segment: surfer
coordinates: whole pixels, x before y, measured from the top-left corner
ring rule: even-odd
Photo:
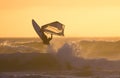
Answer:
[[[64,25],[57,21],[44,25],[40,27],[35,21],[36,20],[32,19],[32,24],[35,30],[38,35],[42,40],[44,44],[49,45],[51,40],[52,40],[53,36],[53,35],[64,36]],[[49,37],[44,33],[47,32],[49,34],[51,34],[51,37]]]
[[[51,37],[48,38],[45,34],[43,28],[41,27],[40,31],[42,36],[41,37],[42,40],[44,44],[49,45],[51,40],[52,40],[53,37],[51,33]]]

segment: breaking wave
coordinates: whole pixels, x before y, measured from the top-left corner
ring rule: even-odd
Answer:
[[[5,71],[9,72],[10,71],[38,71],[57,70],[69,70],[76,69],[74,70],[84,69],[85,67],[85,71],[88,67],[88,69],[92,69],[99,70],[99,69],[106,70],[114,70],[118,71],[120,67],[120,57],[119,59],[120,53],[120,48],[119,50],[120,45],[120,41],[101,41],[87,40],[63,39],[57,39],[52,40],[51,45],[47,46],[43,45],[41,41],[38,39],[0,39],[0,68],[2,72]],[[116,61],[111,61],[114,60]]]
[[[58,54],[62,56],[73,56],[80,57],[88,59],[92,59],[101,58],[112,59],[117,60],[115,59],[120,59],[119,57],[120,55],[120,51],[119,46],[120,48],[120,43],[119,39],[118,41],[112,41],[114,40],[109,41],[101,40],[90,40],[74,39],[61,39],[63,38],[59,39],[60,38],[54,39],[52,40],[51,45],[47,46],[42,44],[42,43],[39,39],[31,38],[26,39],[22,38],[20,39],[16,39],[12,38],[14,39],[0,39],[0,54],[3,54],[8,53],[6,54],[15,53],[35,53],[33,52],[38,53],[47,53]]]

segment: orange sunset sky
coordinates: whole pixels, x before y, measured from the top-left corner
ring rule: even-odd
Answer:
[[[0,37],[37,37],[37,35],[34,30],[31,23],[31,20],[34,19],[37,21],[40,26],[54,21],[59,21],[64,24],[65,24],[65,36],[68,37],[120,37],[120,0],[0,0]]]

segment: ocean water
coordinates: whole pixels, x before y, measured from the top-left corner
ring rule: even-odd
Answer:
[[[52,40],[50,45],[48,46],[43,44],[41,40],[37,38],[0,38],[0,54],[4,54],[17,53],[57,53],[60,48],[69,48],[65,51],[70,50],[70,51],[74,50],[73,53],[74,55],[86,58],[101,58],[116,59],[120,59],[119,57],[120,53],[120,48],[119,50],[120,44],[120,38],[56,38]]]
[[[0,78],[119,78],[120,76],[120,70],[119,72],[120,66],[120,38],[55,38],[52,40],[50,45],[44,45],[40,39],[36,38],[0,38]]]
[[[44,52],[44,47],[45,47],[40,40],[41,39],[33,38],[1,38],[0,41],[0,53],[16,53],[17,52],[24,53],[39,52]]]

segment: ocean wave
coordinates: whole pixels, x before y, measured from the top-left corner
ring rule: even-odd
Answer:
[[[42,52],[44,47],[42,43],[39,41],[32,41],[34,40],[26,41],[16,41],[4,40],[6,41],[1,41],[0,44],[0,53],[11,53],[22,52],[20,53],[29,52],[27,53],[36,52]]]
[[[99,69],[114,70],[112,69],[118,70],[120,67],[120,61],[108,61],[111,60],[120,60],[119,56],[120,54],[120,48],[119,50],[120,45],[120,41],[98,41],[78,40],[80,41],[72,40],[64,40],[51,42],[51,45],[47,46],[43,45],[39,40],[33,40],[28,39],[30,40],[4,40],[0,41],[0,69],[1,69],[0,71],[29,71],[54,70],[60,70],[65,69],[70,70],[78,68],[79,69],[83,68],[88,69],[86,68],[97,69],[95,70]]]
[[[56,39],[51,41],[51,45],[47,46],[46,46],[38,39],[7,39],[3,40],[0,40],[0,53],[14,53],[18,52],[23,53],[33,53],[31,52],[44,53],[42,52],[47,53],[59,53],[59,55],[61,51],[61,55],[63,55],[64,56],[66,52],[66,55],[69,55],[70,52],[77,57],[82,57],[88,59],[104,58],[112,60],[114,59],[115,60],[120,59],[119,57],[120,55],[120,51],[119,46],[120,48],[120,43],[119,39],[118,41],[113,41],[105,40],[107,41],[101,40],[103,41],[97,40],[77,40],[71,39],[73,40],[65,39],[58,39],[58,40]]]

